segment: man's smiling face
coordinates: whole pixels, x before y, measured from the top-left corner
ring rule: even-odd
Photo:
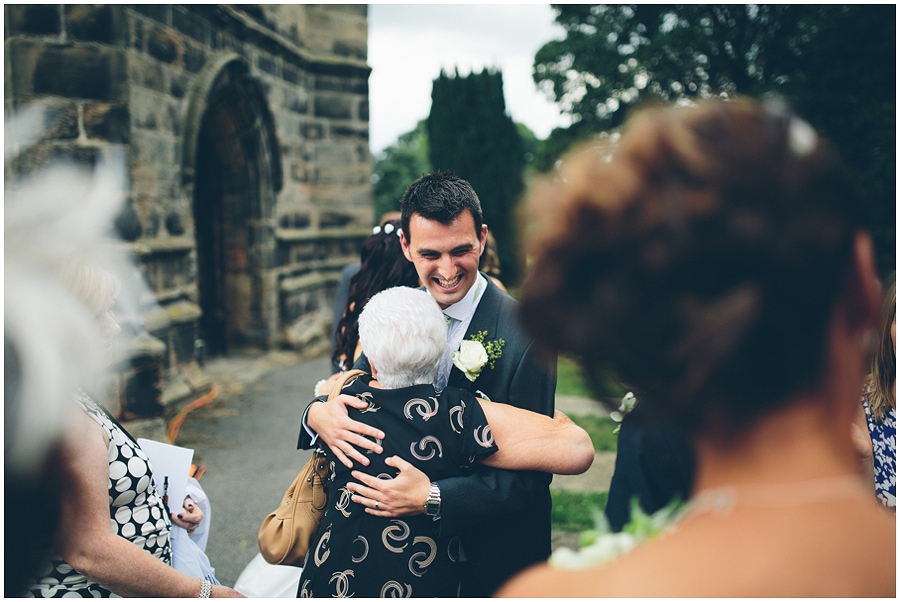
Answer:
[[[427,219],[416,213],[411,216],[409,224],[409,237],[405,231],[401,236],[401,243],[405,256],[413,262],[421,282],[442,309],[461,300],[477,280],[480,255],[484,248],[487,226],[482,226],[480,236],[476,233],[473,216],[470,211],[465,210],[448,225]]]

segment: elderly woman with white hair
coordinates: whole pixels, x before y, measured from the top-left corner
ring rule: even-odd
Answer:
[[[397,286],[377,294],[369,301],[359,319],[360,340],[372,371],[346,386],[344,392],[368,402],[364,410],[348,409],[352,419],[375,426],[387,433],[381,444],[385,453],[370,455],[369,472],[389,480],[406,461],[435,479],[466,474],[477,461],[501,468],[575,474],[585,471],[593,461],[593,448],[588,434],[557,411],[555,419],[503,404],[478,399],[466,391],[450,387],[438,392],[433,385],[446,343],[446,323],[440,309],[426,291]],[[363,505],[352,502],[348,487],[352,469],[343,465],[326,446],[325,450],[333,470],[326,511],[307,557],[298,595],[302,597],[354,596],[359,597],[444,597],[457,595],[459,581],[458,564],[461,552],[458,536],[442,531],[440,521],[423,514],[395,519],[372,516]]]

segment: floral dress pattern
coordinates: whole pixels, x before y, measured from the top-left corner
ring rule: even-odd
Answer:
[[[149,459],[134,439],[98,404],[85,393],[73,394],[74,401],[106,431],[109,443],[109,493],[110,525],[113,532],[133,543],[167,564],[171,564],[170,518],[154,483]],[[27,595],[31,597],[120,597],[76,571],[56,551],[52,551],[28,588]]]
[[[375,426],[385,432],[382,454],[371,454],[369,467],[356,466],[351,470],[339,462],[326,446],[326,453],[332,468],[326,510],[305,562],[297,597],[454,597],[458,595],[460,546],[459,537],[441,532],[440,521],[424,514],[399,518],[381,518],[365,513],[365,507],[350,500],[351,493],[347,486],[353,470],[358,469],[385,479],[393,478],[397,471],[383,462],[387,458],[398,455],[435,480],[467,473],[473,463],[490,455],[497,450],[481,407],[472,394],[458,389],[451,389],[438,393],[431,384],[391,390],[368,388],[369,376],[362,376],[344,389],[344,393],[356,396],[370,404],[365,410],[348,409],[352,419]]]
[[[865,396],[862,400],[873,448],[876,495],[881,503],[887,507],[896,508],[896,429],[895,425],[896,415],[896,408],[889,408],[882,421],[877,421],[870,410]]]

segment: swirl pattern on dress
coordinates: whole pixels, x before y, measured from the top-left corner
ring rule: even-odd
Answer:
[[[421,418],[426,422],[438,413],[439,409],[439,401],[434,397],[428,397],[433,403],[433,405],[424,399],[418,398],[409,399],[404,407],[404,414],[408,420],[413,420],[412,411],[414,408]]]

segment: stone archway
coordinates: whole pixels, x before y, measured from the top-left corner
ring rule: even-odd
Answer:
[[[276,294],[267,277],[273,268],[275,243],[273,216],[276,194],[282,186],[281,165],[274,125],[261,84],[250,75],[246,63],[236,55],[225,55],[210,63],[199,75],[190,99],[184,144],[182,167],[182,185],[192,200],[195,239],[198,299],[201,308],[200,335],[206,342],[208,352],[214,355],[227,353],[230,349],[248,346],[268,348],[274,339],[277,322],[274,299]]]

